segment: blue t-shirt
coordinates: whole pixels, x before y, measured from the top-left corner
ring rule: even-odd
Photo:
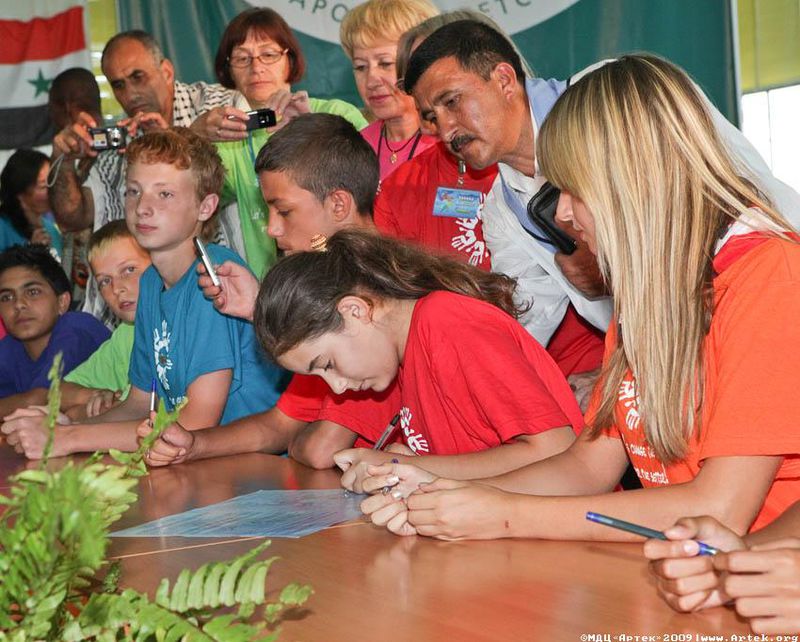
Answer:
[[[129,374],[131,384],[144,391],[149,391],[154,377],[157,382],[157,392],[171,410],[184,398],[191,383],[202,375],[224,369],[232,369],[232,379],[225,408],[220,423],[225,424],[241,417],[267,410],[275,404],[286,382],[286,372],[264,358],[257,344],[252,326],[248,322],[219,313],[197,285],[196,260],[176,284],[167,290],[163,290],[163,281],[153,265],[142,274],[135,323],[135,334]],[[245,266],[238,254],[221,246],[209,245],[208,251],[214,264],[229,260]]]
[[[110,335],[109,329],[91,315],[81,312],[67,312],[59,317],[54,327],[48,344],[37,360],[31,361],[21,341],[9,335],[0,340],[0,397],[23,392],[39,387],[49,387],[47,376],[55,356],[59,351],[63,352],[63,373],[66,374],[87,359]]]

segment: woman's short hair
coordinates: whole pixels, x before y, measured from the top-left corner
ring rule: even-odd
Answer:
[[[268,37],[277,43],[282,49],[286,49],[289,62],[288,83],[292,84],[301,80],[306,68],[305,59],[297,39],[286,21],[274,9],[253,7],[239,14],[228,24],[222,36],[215,58],[215,69],[216,77],[223,86],[233,89],[235,85],[230,70],[229,58],[233,49],[243,43],[251,32]]]
[[[345,52],[349,58],[353,59],[353,52],[356,47],[370,47],[382,42],[391,43],[397,42],[403,33],[431,17],[439,14],[439,9],[428,0],[368,0],[348,11],[340,26],[340,41]]]

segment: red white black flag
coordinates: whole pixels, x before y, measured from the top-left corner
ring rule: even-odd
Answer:
[[[85,25],[85,0],[26,0],[15,2],[3,2],[4,7],[0,21],[0,123],[0,150],[49,144],[54,134],[47,110],[48,91],[53,78],[66,69],[73,67],[91,68]]]

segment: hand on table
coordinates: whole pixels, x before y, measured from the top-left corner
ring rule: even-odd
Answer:
[[[367,465],[366,470],[367,475],[363,481],[363,492],[375,493],[361,502],[360,509],[374,524],[385,527],[391,532],[403,536],[417,534],[416,529],[408,521],[408,511],[405,499],[420,488],[420,484],[432,482],[436,479],[434,475],[415,466],[406,464],[385,463],[380,465]]]
[[[334,462],[343,472],[340,482],[344,488],[357,493],[367,492],[363,486],[364,481],[369,475],[366,468],[370,465],[377,465],[399,459],[396,454],[366,448],[351,448],[334,453]]]
[[[94,417],[101,414],[117,404],[121,395],[120,391],[102,390],[95,390],[86,403],[85,409],[87,417]]]
[[[407,498],[408,521],[418,534],[446,540],[471,539],[496,539],[511,536],[510,512],[507,507],[513,496],[493,487],[473,482],[456,481],[440,478],[430,483],[424,484]]]
[[[6,416],[0,429],[5,436],[7,443],[13,447],[17,453],[23,454],[30,459],[41,459],[48,439],[49,433],[46,423],[47,413],[47,406],[31,406],[27,408],[16,409],[11,415]],[[70,454],[61,448],[60,440],[56,436],[50,456],[56,457]],[[67,425],[71,423],[68,417],[60,412],[56,420],[59,425]]]
[[[422,484],[426,484],[435,480],[436,476],[413,464],[387,462],[379,465],[369,464],[364,468],[364,475],[361,481],[362,492],[369,494],[390,494],[397,498],[406,498],[411,494],[419,489]],[[390,492],[384,492],[385,488],[390,488]]]
[[[237,263],[230,261],[226,261],[219,265],[215,265],[214,268],[221,282],[221,286],[215,286],[208,275],[202,262],[198,263],[197,269],[198,275],[198,284],[202,290],[205,297],[211,300],[218,311],[229,316],[241,318],[252,322],[256,300],[259,289],[259,282],[247,268]]]
[[[231,106],[225,106],[212,109],[199,116],[191,125],[191,130],[213,142],[220,142],[242,140],[247,137],[246,125],[248,118],[246,112]]]
[[[174,423],[168,426],[145,454],[145,463],[151,466],[163,466],[181,463],[192,457],[195,441],[195,435],[178,424]],[[137,427],[137,434],[140,441],[152,432],[152,421],[156,413],[151,413],[151,417],[143,421]]]
[[[736,551],[715,556],[713,560],[715,569],[724,574],[722,583],[724,594],[735,600],[736,613],[748,619],[754,634],[794,634],[800,631],[800,539],[792,538],[755,546],[748,550]]]
[[[675,525],[664,531],[669,541],[651,539],[646,541],[644,547],[645,556],[651,560],[650,567],[656,579],[657,590],[661,596],[673,609],[683,612],[695,611],[723,604],[730,600],[724,589],[714,563],[714,556],[699,555],[698,540],[724,551],[744,549],[745,544],[739,536],[713,518],[704,516],[680,519]]]

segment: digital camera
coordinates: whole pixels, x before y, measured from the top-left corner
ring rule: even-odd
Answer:
[[[121,149],[125,148],[126,144],[126,128],[118,126],[90,128],[87,131],[92,139],[92,149],[99,152],[108,150]]]
[[[248,120],[246,126],[246,131],[271,127],[275,126],[277,122],[274,110],[267,108],[247,112]]]

